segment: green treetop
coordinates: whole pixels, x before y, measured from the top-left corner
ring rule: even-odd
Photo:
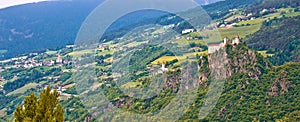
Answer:
[[[29,96],[25,98],[23,106],[18,106],[15,111],[14,113],[15,119],[16,122],[63,122],[64,120],[64,110],[60,104],[59,103],[59,94],[55,89],[52,93],[50,87],[48,87],[42,92],[41,92],[39,100],[32,92]]]

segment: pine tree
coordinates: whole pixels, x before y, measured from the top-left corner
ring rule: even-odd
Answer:
[[[64,120],[64,111],[63,107],[59,104],[59,94],[55,89],[52,93],[50,87],[47,87],[42,93],[41,91],[40,97],[38,100],[33,93],[26,97],[24,101],[24,105],[22,106],[18,106],[15,111],[14,113],[15,119],[16,122],[63,122]]]

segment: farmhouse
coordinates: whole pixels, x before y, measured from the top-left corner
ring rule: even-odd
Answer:
[[[167,66],[163,63],[161,69],[163,72],[167,72],[168,70],[169,69],[165,67]]]
[[[195,29],[184,29],[182,32],[182,34],[187,34],[195,31],[193,30]]]
[[[59,64],[61,64],[63,61],[60,55],[59,54],[56,60],[56,63]]]

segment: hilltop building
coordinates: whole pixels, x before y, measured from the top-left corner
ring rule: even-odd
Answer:
[[[223,42],[215,44],[209,44],[208,47],[208,53],[210,54],[214,53],[219,50],[226,47],[226,45],[237,45],[241,43],[240,37],[237,35],[232,41],[231,43],[228,37],[224,38]]]
[[[240,42],[240,37],[238,35],[233,39],[232,43],[234,46],[234,44],[238,45],[241,41]]]
[[[220,44],[209,44],[208,47],[208,53],[210,54],[215,52],[221,49],[222,45],[221,47]]]

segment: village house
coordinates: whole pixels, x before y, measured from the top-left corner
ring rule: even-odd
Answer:
[[[0,83],[4,81],[5,80],[3,76],[0,76]]]
[[[108,46],[104,44],[100,44],[98,47],[100,49],[105,50],[103,49],[108,48]]]
[[[229,12],[234,12],[239,10],[235,8],[236,9],[230,9]]]
[[[166,64],[164,63],[163,62],[161,69],[163,72],[167,72],[168,70],[168,68],[166,68]]]
[[[192,40],[193,38],[194,37],[188,36],[187,35],[186,40]]]
[[[158,65],[152,65],[146,68],[151,71],[155,71],[155,70],[160,68],[160,66]]]
[[[187,34],[195,31],[193,30],[195,29],[184,29],[182,32],[182,34]]]
[[[46,66],[53,66],[55,62],[52,60],[48,61],[50,60],[45,60],[47,61],[43,61],[43,65]]]
[[[215,52],[221,49],[221,48],[220,44],[209,44],[208,47],[208,53],[210,54]]]
[[[269,10],[268,9],[264,9],[260,12],[262,13],[269,12]]]
[[[249,20],[249,18],[245,16],[240,16],[236,18],[239,20],[237,21],[245,21]]]
[[[74,48],[76,46],[74,45],[67,45],[66,48]]]
[[[62,64],[63,60],[59,54],[56,60],[57,65],[58,64]]]
[[[168,72],[169,71],[167,67],[166,69],[166,64],[164,63],[162,63],[160,70],[159,69],[158,73],[161,74],[165,72]]]
[[[68,65],[72,62],[67,59],[64,59],[63,61],[63,65],[64,64]]]

